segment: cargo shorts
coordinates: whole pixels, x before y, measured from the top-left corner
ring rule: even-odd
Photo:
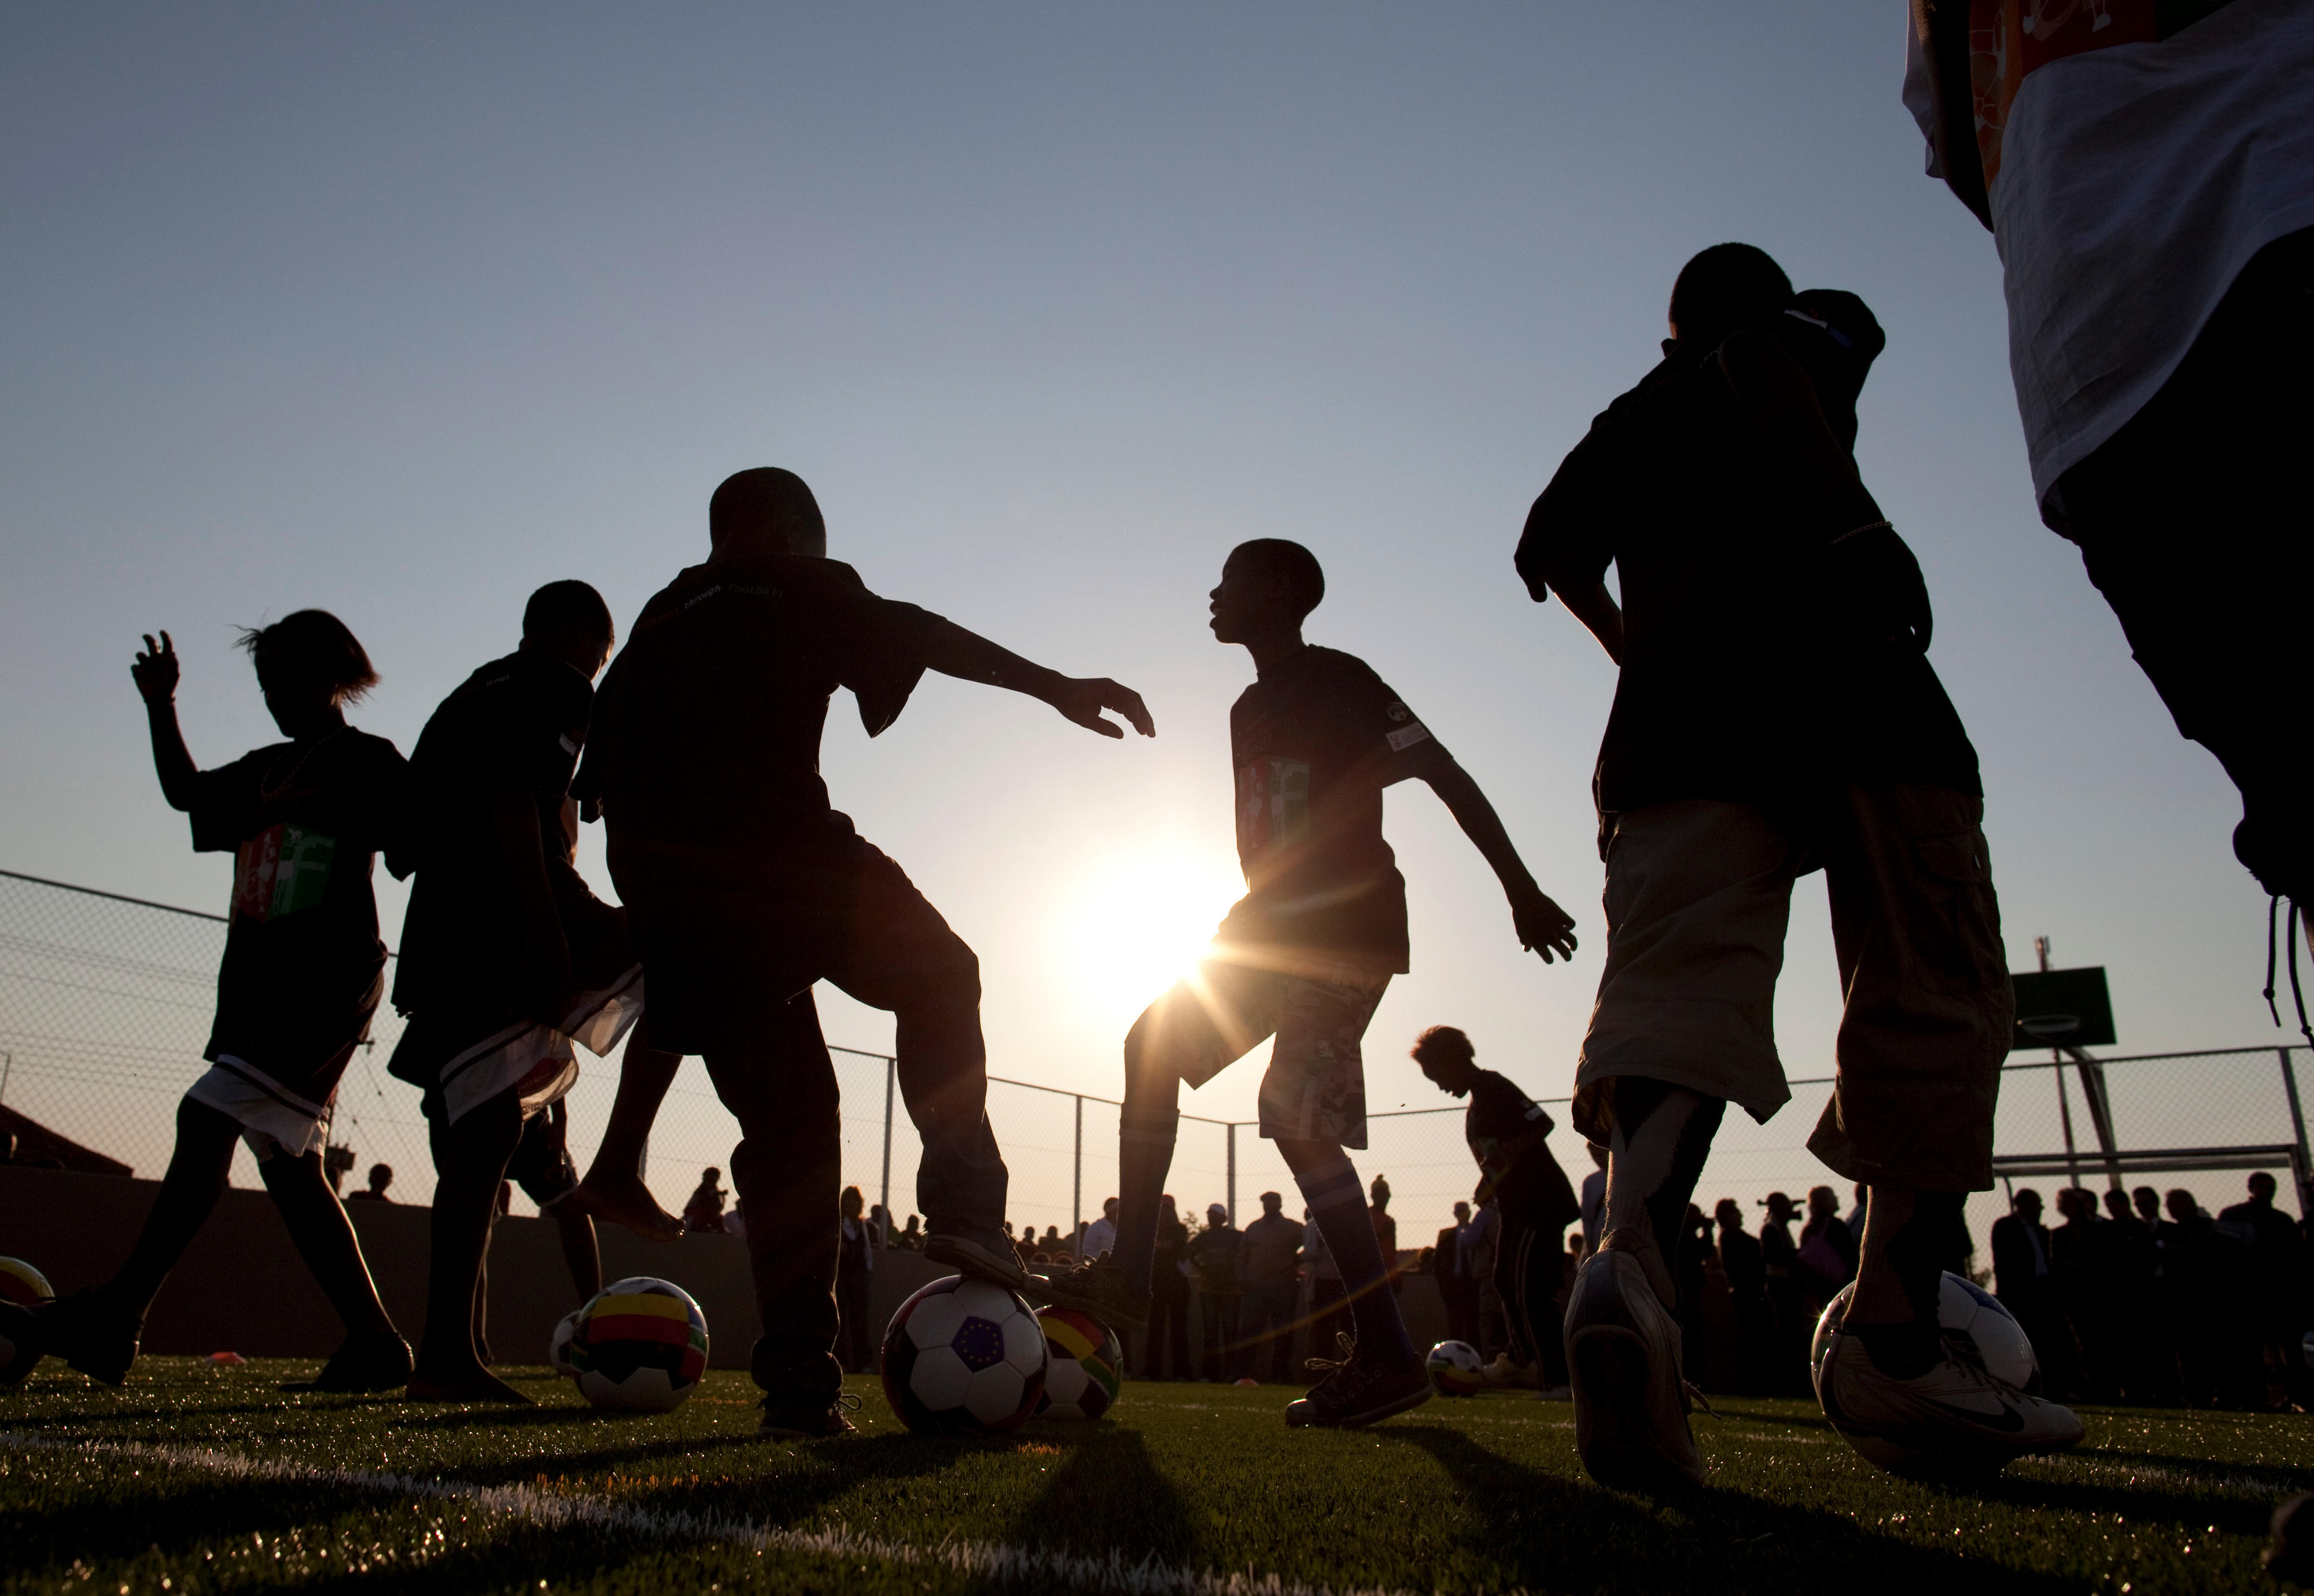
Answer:
[[[1835,1047],[1836,1087],[1807,1145],[1831,1168],[1848,1179],[1925,1192],[1990,1190],[1993,1116],[2000,1071],[2011,1040],[2014,1011],[1978,798],[1938,785],[1893,785],[1840,789],[1813,807],[1776,808],[1709,799],[1672,800],[1615,816],[1609,833],[1604,901],[1609,930],[1605,968],[1578,1065],[1573,1124],[1602,1145],[1612,1132],[1614,1078],[1649,1078],[1734,1102],[1763,1123],[1790,1098],[1774,1038],[1772,1009],[1795,881],[1819,868],[1825,872],[1844,1004]]]

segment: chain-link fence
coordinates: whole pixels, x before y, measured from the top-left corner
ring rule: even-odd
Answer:
[[[0,871],[0,1118],[19,1134],[19,1157],[158,1175],[170,1156],[177,1098],[200,1071],[225,928],[224,918]],[[2290,1194],[2306,1147],[2293,1072],[2308,1050],[2276,1046],[2104,1060],[2101,1083],[2039,1053],[2013,1054],[2004,1072],[1995,1148],[2019,1184],[2106,1186],[2113,1168],[2130,1183],[2186,1187],[2210,1210],[2239,1199],[2245,1169],[2269,1168]],[[1011,1171],[1011,1220],[1067,1237],[1116,1192],[1117,1104],[1103,1098],[1002,1080],[991,1081],[989,1113]],[[373,1162],[393,1168],[393,1196],[414,1204],[429,1200],[433,1172],[417,1091],[384,1071],[402,1022],[385,1007],[348,1071],[337,1105],[331,1141],[351,1151],[355,1187]],[[1404,1249],[1430,1241],[1475,1182],[1456,1105],[1373,1115],[1361,1174],[1388,1177]],[[1696,1194],[1702,1209],[1733,1196],[1754,1222],[1769,1191],[1795,1196],[1834,1179],[1805,1147],[1833,1083],[1826,1078],[1794,1080],[1792,1103],[1763,1126],[1731,1110]],[[919,1146],[884,1055],[838,1048],[844,1178],[901,1217],[911,1212]],[[1302,1209],[1287,1170],[1253,1125],[1186,1116],[1169,1184],[1188,1218],[1219,1201],[1242,1221],[1265,1190],[1283,1193],[1290,1214]],[[662,1204],[679,1211],[704,1168],[726,1166],[737,1133],[695,1060],[686,1061],[652,1133],[646,1177]],[[615,1065],[588,1060],[570,1098],[570,1143],[583,1168],[599,1140],[616,1084]],[[1577,1182],[1591,1168],[1586,1147],[1565,1124],[1564,1098],[1549,1098],[1559,1124],[1550,1146]],[[1998,1191],[1971,1200],[1971,1230],[1981,1244],[2007,1197]],[[255,1167],[242,1154],[235,1181],[256,1185]]]

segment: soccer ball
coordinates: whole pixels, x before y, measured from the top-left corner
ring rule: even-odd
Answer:
[[[1025,1301],[1003,1285],[953,1275],[927,1284],[905,1301],[893,1317],[883,1343],[881,1366],[883,1385],[891,1407],[911,1431],[927,1434],[982,1433],[1011,1429],[1030,1415],[1042,1397],[1048,1365],[1045,1330]]]
[[[1065,1419],[1096,1420],[1101,1417],[1115,1401],[1122,1380],[1124,1351],[1115,1332],[1096,1319],[1073,1309],[1048,1307],[1037,1313],[1047,1346],[1048,1362],[1043,1393],[1035,1410],[1036,1416]]]
[[[559,1321],[551,1336],[547,1361],[555,1374],[575,1380],[578,1373],[571,1362],[570,1348],[584,1309],[574,1310]]]
[[[709,1333],[700,1307],[682,1288],[653,1277],[632,1277],[614,1283],[559,1326],[550,1346],[550,1361],[574,1379],[581,1393],[597,1407],[622,1411],[669,1412],[682,1405],[696,1386],[707,1364]]]
[[[1448,1340],[1436,1344],[1426,1357],[1426,1369],[1435,1389],[1444,1396],[1464,1396],[1475,1394],[1483,1387],[1483,1364],[1479,1352],[1464,1341]]]
[[[2040,1371],[2036,1355],[2022,1327],[1995,1297],[1965,1278],[1947,1271],[1943,1275],[1938,1309],[1945,1345],[1959,1361],[1974,1365],[2003,1383],[2030,1394],[2040,1394]],[[1853,1284],[1843,1288],[1823,1312],[1812,1339],[1810,1355],[1812,1383],[1819,1375],[1833,1334],[1839,1329],[1853,1291]]]
[[[54,1299],[55,1293],[45,1277],[30,1264],[12,1257],[0,1257],[0,1300],[25,1309]],[[21,1351],[4,1331],[0,1331],[0,1387],[12,1386],[21,1381],[39,1362],[39,1355]]]

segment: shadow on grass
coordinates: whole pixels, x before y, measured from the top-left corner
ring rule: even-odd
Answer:
[[[1144,1438],[1137,1430],[1112,1425],[1050,1421],[1029,1426],[1021,1438],[1026,1444],[1060,1449],[1065,1458],[1031,1503],[989,1538],[1000,1541],[1101,1556],[1121,1548],[1130,1559],[1197,1566],[1206,1559],[1206,1545],[1195,1513],[1149,1456]]]
[[[2051,1594],[2076,1590],[2079,1583],[1872,1535],[1842,1515],[1762,1500],[1736,1490],[1709,1487],[1653,1503],[1517,1464],[1488,1450],[1458,1430],[1429,1424],[1377,1428],[1377,1437],[1429,1451],[1469,1496],[1474,1524],[1464,1543],[1472,1558],[1501,1567],[1505,1583],[1541,1590],[1771,1592],[1782,1596],[1799,1591],[1918,1592],[1947,1596],[1955,1590]]]

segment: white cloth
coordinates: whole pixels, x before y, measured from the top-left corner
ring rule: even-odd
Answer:
[[[1105,1253],[1113,1249],[1116,1242],[1116,1228],[1113,1222],[1105,1216],[1091,1222],[1085,1228],[1082,1249],[1085,1259],[1096,1259]]]
[[[644,979],[638,965],[607,988],[581,994],[558,1027],[521,1020],[478,1041],[445,1063],[440,1072],[440,1089],[448,1123],[455,1124],[468,1112],[512,1089],[517,1089],[526,1120],[566,1095],[579,1075],[574,1047],[582,1045],[598,1056],[606,1056],[640,1018],[644,1009]]]
[[[233,1055],[224,1054],[187,1090],[186,1097],[234,1118],[244,1127],[244,1138],[261,1160],[278,1152],[296,1158],[321,1150],[325,1142],[328,1104],[316,1104],[291,1091],[261,1070]]]
[[[2163,41],[2120,45],[2047,61],[2025,76],[2009,108],[1990,195],[2009,307],[2011,368],[2037,500],[2047,507],[2058,477],[2111,437],[2168,380],[2239,271],[2265,244],[2314,224],[2314,6],[2304,0],[2239,0]],[[1934,119],[1919,38],[1909,29],[1905,101],[1927,133]]]

